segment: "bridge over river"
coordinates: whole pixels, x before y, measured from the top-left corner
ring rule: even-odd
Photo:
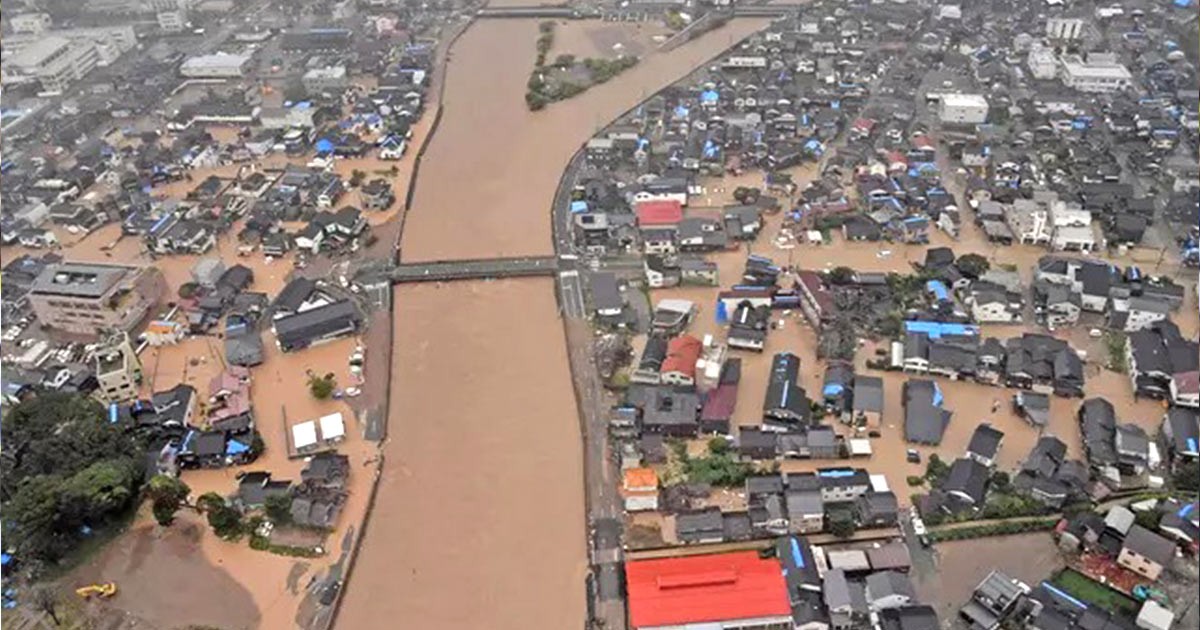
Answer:
[[[526,256],[522,257],[402,263],[395,266],[390,274],[392,282],[396,284],[515,277],[552,276],[558,272],[558,259],[553,256]]]

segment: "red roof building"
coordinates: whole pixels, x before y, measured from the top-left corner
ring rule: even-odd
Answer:
[[[737,627],[747,629],[777,627],[773,624],[792,624],[791,610],[781,564],[776,559],[761,559],[755,551],[636,561],[626,563],[626,579],[631,623],[636,630],[649,630],[666,627],[685,628],[692,624],[710,624],[720,622],[741,622]]]
[[[683,217],[682,204],[676,200],[656,200],[637,203],[635,210],[637,217],[637,223],[640,228],[665,228],[678,226]]]
[[[686,385],[694,384],[695,380],[696,363],[702,352],[703,346],[700,340],[690,335],[683,335],[672,339],[668,342],[667,353],[661,367],[662,382],[669,384]]]

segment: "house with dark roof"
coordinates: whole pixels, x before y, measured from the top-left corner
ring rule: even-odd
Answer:
[[[278,346],[285,352],[299,350],[313,345],[358,332],[363,322],[363,317],[357,306],[350,299],[341,299],[297,313],[276,318],[271,322]]]
[[[785,431],[807,423],[811,415],[811,406],[804,389],[797,384],[800,367],[800,358],[792,353],[779,353],[773,359],[763,409],[763,426],[764,430]]]
[[[275,496],[287,496],[291,489],[291,481],[281,480],[273,480],[270,472],[265,471],[239,472],[238,479],[237,501],[244,508],[258,509],[264,506],[268,497]]]
[[[881,377],[858,375],[854,375],[851,407],[855,426],[880,427],[884,410],[884,396],[883,381]]]
[[[995,460],[1003,440],[1004,433],[986,423],[977,426],[973,433],[967,448],[966,456],[990,468],[995,465]]]
[[[1027,333],[1018,338],[1011,338],[1006,341],[1005,384],[1010,387],[1030,390],[1035,386],[1048,386],[1058,395],[1075,397],[1083,395],[1084,377],[1083,364],[1077,353],[1065,341],[1046,335]]]
[[[1176,549],[1175,543],[1135,523],[1125,536],[1123,545],[1117,557],[1118,564],[1151,580],[1157,580],[1165,568],[1169,568],[1174,560]]]
[[[940,630],[941,626],[935,608],[925,605],[883,609],[879,614],[879,630]]]
[[[779,432],[767,431],[755,426],[743,426],[738,429],[737,451],[743,459],[756,460],[768,460],[773,459],[777,456],[778,448]]]
[[[935,381],[916,379],[906,381],[903,388],[905,417],[904,424],[905,438],[907,442],[932,445],[940,444],[943,435],[950,421],[952,413],[942,407],[943,397],[939,387]]]
[[[871,611],[876,612],[887,609],[901,608],[918,602],[915,588],[906,574],[894,571],[879,571],[867,575],[865,582],[866,600]]]
[[[1176,462],[1195,461],[1200,458],[1200,412],[1190,409],[1179,407],[1171,407],[1164,416],[1161,425],[1161,433],[1164,443],[1166,453]]]
[[[681,513],[675,516],[676,536],[679,541],[686,544],[700,544],[724,542],[724,524],[721,511],[716,506],[703,509]]]
[[[1018,491],[1026,494],[1050,507],[1060,507],[1076,497],[1083,496],[1089,475],[1087,468],[1079,461],[1066,459],[1067,447],[1062,441],[1052,436],[1041,436],[1012,479],[1012,486]]]
[[[990,472],[988,468],[974,459],[960,458],[952,463],[946,477],[941,486],[941,490],[947,494],[953,500],[950,505],[952,509],[960,506],[966,509],[973,510],[980,508],[984,503]]]
[[[899,509],[898,500],[893,492],[868,492],[860,496],[855,502],[855,514],[860,527],[868,528],[873,527],[889,527],[897,525]]]
[[[998,571],[992,571],[975,589],[970,599],[960,610],[960,616],[974,627],[983,630],[996,630],[1007,616],[1014,611],[1020,601],[1030,590],[1027,585]]]
[[[1155,399],[1172,399],[1172,382],[1189,379],[1188,375],[1196,372],[1200,354],[1200,343],[1184,338],[1176,325],[1168,321],[1160,321],[1143,330],[1133,332],[1127,336],[1127,359],[1131,381],[1137,395]]]

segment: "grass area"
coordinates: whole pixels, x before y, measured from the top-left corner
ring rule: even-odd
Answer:
[[[1056,517],[1050,517],[1042,519],[1026,517],[1005,522],[996,522],[977,524],[966,523],[962,525],[950,526],[929,532],[928,537],[934,543],[946,541],[970,539],[997,536],[1002,536],[1049,530],[1054,528],[1060,519]]]
[[[1130,616],[1136,615],[1139,606],[1133,599],[1091,579],[1079,572],[1069,568],[1063,570],[1050,581],[1051,584],[1072,596],[1087,603],[1092,604],[1112,613]]]
[[[1126,356],[1126,337],[1122,332],[1109,331],[1104,334],[1104,343],[1108,359],[1107,365],[1109,369],[1121,373],[1126,373],[1128,368]]]

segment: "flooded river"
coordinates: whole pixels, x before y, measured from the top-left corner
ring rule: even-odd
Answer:
[[[586,533],[579,424],[553,285],[548,279],[405,286],[396,290],[395,351],[386,461],[376,503],[338,622],[344,628],[416,627],[575,628],[585,620]],[[569,156],[601,125],[765,23],[741,20],[667,54],[650,54],[638,67],[581,96],[532,114],[523,103],[524,85],[534,60],[538,21],[501,20],[476,22],[451,51],[443,118],[421,165],[414,204],[404,229],[402,257],[407,261],[551,253],[550,201]],[[598,22],[564,28],[554,51],[596,56],[622,40],[646,47],[650,26]]]
[[[555,188],[571,155],[598,129],[645,98],[766,23],[759,20],[738,20],[666,54],[649,54],[633,69],[572,99],[552,104],[541,112],[529,113],[524,102],[526,80],[534,64],[538,24],[537,20],[488,20],[475,23],[453,48],[447,72],[444,115],[420,167],[413,207],[408,217],[403,238],[402,258],[405,262],[552,253],[550,207]],[[594,55],[618,42],[611,29],[621,29],[630,42],[645,41],[638,31],[656,26],[591,22],[560,28],[554,52]]]

